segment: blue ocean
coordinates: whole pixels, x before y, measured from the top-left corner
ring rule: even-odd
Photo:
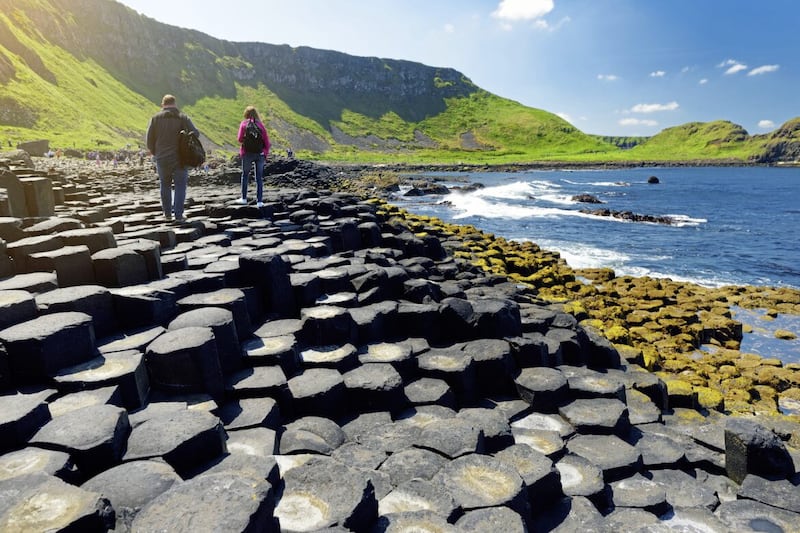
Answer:
[[[800,167],[650,167],[629,169],[521,171],[515,172],[439,172],[422,174],[441,181],[452,189],[463,188],[468,183],[478,183],[484,186],[471,192],[453,192],[441,196],[405,197],[402,190],[390,201],[415,213],[432,215],[447,221],[470,225],[508,239],[533,241],[545,249],[558,251],[572,268],[610,267],[619,275],[662,277],[713,287],[728,285],[782,286],[800,288]],[[672,225],[634,222],[582,213],[581,209],[599,208],[672,218]],[[785,361],[800,361],[800,341],[781,341],[779,348],[790,353],[761,355],[778,356]],[[799,317],[779,317],[781,325],[800,335]],[[600,204],[577,203],[572,197],[588,193],[604,203]],[[659,184],[647,183],[651,176],[658,178]],[[775,351],[772,341],[765,350]]]

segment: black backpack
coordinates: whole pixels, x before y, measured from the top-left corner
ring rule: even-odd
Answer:
[[[251,119],[245,129],[245,133],[243,143],[243,147],[247,153],[259,153],[263,151],[264,146],[264,142],[261,131],[255,120]]]
[[[197,167],[203,165],[206,159],[206,152],[195,132],[190,130],[188,126],[188,122],[181,117],[183,128],[179,133],[179,159],[182,166]]]

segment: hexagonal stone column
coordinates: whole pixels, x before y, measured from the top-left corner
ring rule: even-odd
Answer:
[[[168,490],[174,485],[183,481],[172,467],[161,461],[144,460],[124,463],[98,474],[81,485],[82,489],[93,492],[101,493],[110,500],[115,510],[117,530],[130,531],[133,520],[140,510],[158,496]]]
[[[65,244],[70,246],[85,245],[89,248],[91,255],[99,251],[104,249],[116,247],[116,240],[111,227],[94,227],[92,228],[86,228],[63,231],[58,234],[58,237],[62,239]]]
[[[125,407],[132,410],[144,406],[147,401],[150,389],[149,380],[142,353],[136,349],[102,355],[84,363],[63,369],[56,373],[53,378],[62,391],[78,391],[86,389],[95,389],[107,386],[117,385]]]
[[[391,364],[384,363],[372,363],[361,365],[343,375],[344,383],[347,390],[348,403],[355,412],[376,411],[383,410],[393,412],[397,412],[406,406],[406,401],[403,391],[403,381],[400,375]]]
[[[168,331],[153,341],[146,349],[146,363],[151,379],[152,386],[172,393],[205,392],[215,397],[223,397],[224,385],[214,334],[210,327],[187,327],[176,330]]]
[[[377,518],[378,507],[373,486],[365,473],[349,468],[335,459],[322,458],[312,460],[302,466],[291,469],[284,476],[285,488],[275,508],[275,515],[279,521],[281,531],[310,531],[338,526],[354,531],[368,531]]]
[[[507,506],[527,519],[530,515],[526,490],[523,480],[514,467],[493,457],[476,454],[470,454],[454,460],[443,468],[438,477],[464,511],[501,506]]]
[[[222,372],[228,374],[242,368],[242,355],[233,313],[227,309],[220,307],[201,307],[183,313],[170,322],[167,330],[175,330],[186,327],[210,327],[214,334]]]
[[[140,511],[132,523],[132,531],[182,531],[190,522],[194,531],[242,531],[277,532],[278,528],[273,517],[274,499],[272,487],[268,482],[233,471],[226,471],[218,473],[201,475],[185,482],[177,484],[153,500]]]
[[[301,336],[308,346],[318,346],[334,344],[342,345],[356,342],[357,328],[348,310],[344,308],[333,306],[318,306],[301,310],[302,331]]]
[[[3,501],[0,505],[0,531],[63,531],[104,532],[114,527],[114,510],[109,501],[98,493],[87,491],[66,483],[60,479],[43,473],[37,473],[11,479],[0,483],[0,491],[3,495]]]
[[[15,325],[0,331],[0,339],[6,347],[10,369],[15,378],[26,382],[42,380],[63,368],[87,361],[93,357],[95,337],[91,316],[76,312],[63,312],[40,317]]]
[[[30,437],[51,419],[51,415],[47,405],[47,400],[56,391],[50,390],[29,394],[23,394],[19,393],[0,396],[0,453],[22,447]]]
[[[122,287],[140,284],[148,281],[148,274],[146,262],[141,255],[132,250],[123,248],[107,248],[92,254],[92,263],[94,268],[95,278],[99,284],[108,287]]]
[[[125,461],[145,459],[161,458],[174,468],[179,475],[186,477],[200,470],[205,464],[222,456],[227,452],[225,431],[220,420],[208,412],[185,409],[153,417],[136,426],[129,437],[127,451],[124,456]]]
[[[4,329],[10,326],[35,318],[37,314],[37,307],[33,296],[30,292],[23,290],[0,290],[0,329]]]
[[[729,477],[738,483],[742,482],[748,474],[755,474],[764,477],[775,476],[785,478],[795,472],[792,459],[784,445],[774,433],[752,420],[741,418],[732,418],[727,420],[725,428],[725,445],[726,469]]]
[[[91,256],[88,247],[81,245],[79,246],[65,246],[56,250],[34,253],[28,257],[28,267],[30,271],[56,272],[59,286],[63,287],[94,283],[94,273]]]
[[[245,295],[243,290],[229,288],[203,293],[192,294],[178,300],[178,305],[181,311],[184,312],[206,307],[219,307],[226,309],[232,313],[238,339],[245,339],[249,337],[253,329],[251,323]]]
[[[515,380],[516,385],[519,396],[537,411],[548,413],[554,412],[566,401],[568,390],[567,380],[563,373],[558,370],[546,367],[533,367],[529,368],[523,368]]]
[[[327,416],[334,418],[344,412],[345,405],[345,387],[342,375],[337,370],[320,368],[307,370],[300,374],[289,379],[288,383],[291,399],[286,408],[298,416],[308,415]],[[285,406],[281,406],[282,412]]]
[[[63,451],[69,453],[84,474],[93,474],[116,465],[122,457],[130,428],[127,412],[122,408],[111,405],[95,405],[72,411],[55,418],[40,429],[29,442],[41,447]]]

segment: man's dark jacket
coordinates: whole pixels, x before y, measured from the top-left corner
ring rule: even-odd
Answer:
[[[178,161],[179,155],[178,147],[179,143],[179,132],[186,127],[199,136],[199,132],[190,119],[175,107],[166,107],[152,117],[148,125],[146,137],[146,144],[148,149],[155,157],[158,162]]]

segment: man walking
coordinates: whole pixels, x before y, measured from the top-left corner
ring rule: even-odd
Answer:
[[[152,117],[149,122],[146,137],[146,145],[151,154],[155,156],[156,169],[160,180],[160,194],[163,213],[167,221],[172,220],[173,207],[176,222],[184,222],[183,214],[188,178],[188,168],[181,164],[179,152],[179,132],[183,130],[192,131],[199,136],[199,132],[190,119],[178,109],[174,95],[168,94],[162,97],[161,110]],[[174,183],[174,202],[171,194]]]

